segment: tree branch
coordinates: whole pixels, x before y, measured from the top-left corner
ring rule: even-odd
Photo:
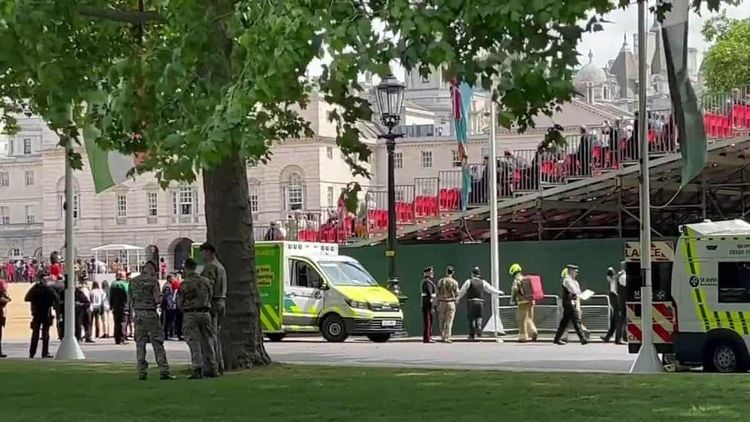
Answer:
[[[98,8],[90,6],[79,6],[79,13],[84,16],[103,19],[117,22],[128,23],[132,25],[141,25],[147,22],[163,22],[167,20],[157,12],[151,11],[146,11],[142,12],[136,11],[125,11],[108,8]]]

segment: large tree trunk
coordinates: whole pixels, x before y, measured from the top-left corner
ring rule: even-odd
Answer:
[[[260,297],[256,282],[255,258],[252,215],[249,202],[246,164],[237,151],[226,157],[221,164],[212,170],[203,172],[207,234],[207,239],[216,246],[218,257],[227,270],[227,293],[226,314],[221,333],[225,366],[227,370],[245,369],[255,365],[268,365],[271,360],[264,347],[260,316]]]

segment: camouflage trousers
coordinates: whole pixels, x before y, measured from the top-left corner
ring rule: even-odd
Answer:
[[[219,373],[223,373],[224,371],[223,353],[221,337],[221,332],[222,324],[225,314],[225,299],[216,299],[212,300],[211,313],[211,319],[214,336],[214,340],[213,347]],[[209,363],[204,355],[204,368],[209,368]]]
[[[215,343],[215,335],[213,329],[211,316],[209,312],[185,312],[184,317],[183,330],[185,339],[190,349],[191,363],[193,370],[199,370],[203,369],[207,372],[212,373],[217,373],[217,364],[214,347]],[[207,364],[203,367],[204,359]]]
[[[155,310],[139,310],[135,312],[134,324],[135,322],[135,331],[134,336],[136,343],[136,349],[137,369],[140,374],[145,374],[148,367],[148,363],[146,359],[146,344],[151,342],[156,361],[160,369],[160,374],[169,374],[170,371],[166,354],[164,347],[164,336],[163,331],[158,314]]]

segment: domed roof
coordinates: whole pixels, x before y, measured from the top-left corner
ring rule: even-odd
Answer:
[[[599,86],[605,84],[607,80],[607,77],[604,69],[592,63],[593,59],[593,54],[590,50],[589,55],[589,63],[583,66],[577,73],[574,79],[574,85],[585,85],[590,84],[594,86]]]

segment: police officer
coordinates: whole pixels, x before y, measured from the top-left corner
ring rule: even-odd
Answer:
[[[216,257],[216,248],[210,243],[206,242],[200,246],[204,265],[201,275],[211,281],[213,285],[213,289],[211,303],[211,313],[212,327],[215,334],[214,350],[218,366],[219,374],[223,374],[224,370],[221,337],[221,328],[225,313],[225,308],[227,285],[226,271],[224,267]]]
[[[518,342],[536,341],[538,336],[537,328],[534,323],[534,305],[533,293],[528,278],[523,275],[521,266],[517,263],[510,266],[509,272],[513,280],[511,291],[511,298],[517,305]]]
[[[132,279],[129,286],[132,308],[134,312],[134,338],[136,342],[136,351],[137,367],[140,380],[146,380],[148,364],[146,357],[146,345],[149,341],[152,345],[155,357],[160,369],[160,380],[171,380],[176,378],[171,375],[164,346],[163,330],[156,310],[161,301],[161,292],[157,278],[158,267],[153,261],[147,261],[143,267],[140,275]]]
[[[213,289],[210,281],[196,273],[197,264],[194,260],[189,258],[184,263],[185,278],[180,286],[179,307],[184,313],[184,335],[190,350],[192,370],[193,372],[189,379],[199,379],[204,377],[203,362],[207,362],[205,373],[208,377],[217,377],[217,365],[214,348],[214,334],[211,319],[211,299],[213,295]]]
[[[562,296],[563,316],[560,322],[555,336],[553,341],[555,344],[562,345],[567,344],[561,338],[571,321],[582,345],[584,345],[588,343],[582,327],[580,311],[578,307],[578,297],[581,293],[579,284],[576,279],[578,268],[576,265],[569,264],[566,268],[567,269],[562,282]]]
[[[609,342],[613,334],[614,334],[616,344],[624,344],[623,339],[625,338],[626,322],[626,305],[625,301],[626,291],[626,286],[625,263],[621,261],[621,268],[619,272],[615,272],[612,267],[608,268],[606,276],[609,284],[610,314],[610,320],[608,332],[600,338],[606,343]]]
[[[466,280],[459,291],[458,298],[459,302],[465,295],[467,298],[467,315],[469,322],[469,340],[474,341],[477,337],[481,337],[483,325],[483,315],[484,293],[503,295],[502,291],[495,289],[486,281],[481,278],[480,268],[475,266],[472,270],[472,274],[471,278]]]
[[[30,326],[32,331],[31,335],[29,351],[29,358],[33,359],[36,355],[40,334],[42,339],[42,358],[50,358],[54,357],[49,353],[49,334],[50,328],[53,322],[52,310],[57,304],[57,296],[43,276],[39,275],[36,282],[29,290],[23,300],[30,303],[32,318]]]

